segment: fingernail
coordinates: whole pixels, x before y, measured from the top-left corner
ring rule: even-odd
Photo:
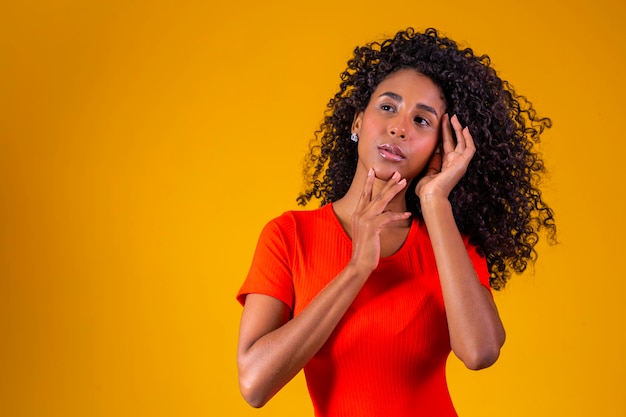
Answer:
[[[373,168],[370,168],[367,175],[368,177],[372,176],[374,171],[373,172]]]

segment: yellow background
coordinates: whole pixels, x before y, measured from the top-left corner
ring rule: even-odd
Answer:
[[[233,298],[246,273],[260,229],[270,218],[296,206],[302,158],[353,47],[405,28],[434,26],[453,38],[491,56],[497,70],[555,123],[544,136],[541,148],[551,173],[545,184],[545,196],[557,212],[560,245],[541,245],[537,268],[515,279],[496,298],[509,336],[498,364],[478,373],[464,370],[454,358],[449,365],[451,392],[461,416],[626,416],[626,361],[624,243],[624,192],[626,137],[624,126],[626,6],[620,1],[488,1],[406,2],[320,0],[313,3],[238,1],[61,1],[5,1],[0,10],[0,416],[311,416],[311,406],[300,376],[260,411],[248,407],[240,397],[236,381],[235,348],[240,307]]]

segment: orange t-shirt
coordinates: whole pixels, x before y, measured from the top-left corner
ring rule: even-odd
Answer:
[[[431,243],[424,223],[414,220],[407,238],[400,250],[391,256],[383,258],[325,344],[303,369],[317,417],[377,417],[456,416],[446,383],[445,364],[451,349],[440,284]],[[329,204],[317,210],[287,212],[267,224],[261,234],[249,273],[236,298],[243,304],[248,293],[260,293],[275,297],[290,307],[294,316],[300,313],[317,293],[348,264],[352,251],[351,242]],[[489,275],[485,259],[466,240],[466,246],[480,281],[487,289]]]

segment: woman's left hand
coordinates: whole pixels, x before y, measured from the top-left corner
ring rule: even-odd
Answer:
[[[441,147],[436,150],[430,161],[426,172],[424,176],[418,183],[415,190],[420,200],[431,197],[443,197],[447,199],[450,193],[465,173],[470,162],[475,152],[475,145],[472,137],[469,131],[468,127],[463,128],[456,115],[449,117],[446,113],[443,118],[442,135],[442,141],[443,155]],[[455,146],[450,123],[454,129],[457,141]]]

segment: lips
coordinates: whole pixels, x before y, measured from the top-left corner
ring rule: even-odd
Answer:
[[[392,144],[381,144],[377,148],[381,157],[393,161],[401,161],[405,159],[405,155],[402,151],[400,147]]]

